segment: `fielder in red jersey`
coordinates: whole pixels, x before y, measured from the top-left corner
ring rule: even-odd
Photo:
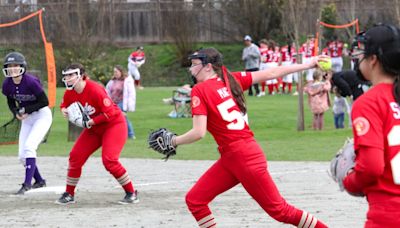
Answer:
[[[325,57],[316,57],[306,64],[277,67],[255,72],[237,72],[231,73],[227,71],[222,62],[222,56],[215,48],[207,48],[199,51],[190,57],[192,64],[189,71],[196,78],[198,83],[193,87],[191,95],[192,101],[193,128],[184,134],[173,138],[171,143],[175,146],[192,143],[203,138],[208,130],[216,140],[221,157],[207,170],[186,195],[186,204],[200,227],[205,228],[216,227],[216,220],[207,205],[218,195],[241,183],[246,190],[270,216],[279,221],[301,227],[328,227],[310,214],[291,205],[281,196],[267,169],[266,158],[261,148],[255,140],[253,134],[248,125],[245,101],[243,91],[247,90],[252,84],[281,77],[290,73],[315,67],[318,59],[323,61]]]
[[[119,161],[119,157],[127,138],[127,125],[124,117],[121,111],[111,100],[102,86],[88,79],[82,64],[72,64],[63,71],[63,79],[67,88],[60,106],[64,117],[68,116],[67,107],[74,102],[80,102],[84,108],[84,110],[91,118],[88,123],[88,128],[84,129],[75,143],[70,153],[67,179],[66,192],[55,203],[64,205],[72,203],[75,203],[74,196],[75,189],[80,178],[83,166],[91,154],[92,154],[100,147],[102,147],[102,160],[105,167],[116,179],[125,191],[127,195],[118,203],[123,204],[135,203],[139,201],[137,194],[126,170]]]
[[[345,189],[350,193],[356,195],[366,195],[369,205],[365,228],[375,228],[380,227],[391,228],[400,227],[400,100],[400,66],[398,62],[400,55],[400,29],[392,25],[378,25],[357,36],[353,56],[358,59],[359,75],[372,82],[373,87],[356,100],[352,109],[352,114],[354,141],[354,148],[356,152],[355,167],[348,173],[343,182]]]

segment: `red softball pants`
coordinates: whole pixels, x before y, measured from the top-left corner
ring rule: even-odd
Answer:
[[[75,184],[70,184],[73,189],[77,183],[77,181],[81,175],[83,165],[84,165],[87,160],[98,148],[102,147],[102,151],[101,155],[103,164],[107,171],[111,173],[116,179],[127,173],[126,170],[119,161],[119,157],[127,138],[127,125],[122,114],[111,123],[99,126],[94,126],[93,129],[84,129],[83,131],[77,140],[70,153],[69,160],[68,179],[77,180]],[[130,180],[129,183],[131,185]]]
[[[286,202],[279,192],[267,169],[267,163],[263,151],[254,139],[243,141],[242,140],[231,144],[228,146],[218,148],[221,154],[221,158],[208,169],[186,195],[186,202],[189,209],[198,222],[205,218],[210,217],[211,213],[208,204],[218,195],[241,183],[245,189],[271,217],[278,221],[291,224],[298,226],[302,218],[303,212]],[[319,225],[326,227],[315,219],[312,223]],[[314,219],[310,215],[310,221]]]

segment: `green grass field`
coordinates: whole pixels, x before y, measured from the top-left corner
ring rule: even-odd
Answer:
[[[305,99],[305,122],[306,130],[302,132],[297,132],[297,97],[286,95],[260,97],[247,97],[247,102],[250,126],[254,133],[257,140],[263,148],[269,160],[298,161],[328,161],[342,145],[346,137],[352,136],[349,128],[339,130],[334,128],[332,111],[328,110],[325,115],[325,129],[321,131],[314,131],[311,127],[311,115]],[[137,91],[137,111],[128,115],[133,123],[137,139],[128,141],[120,157],[141,158],[161,158],[161,156],[147,148],[147,136],[150,130],[165,126],[180,135],[190,129],[192,125],[191,118],[170,119],[167,115],[173,107],[162,103],[161,98],[170,97],[175,87],[147,87],[143,90]],[[67,142],[68,126],[67,121],[62,118],[58,107],[65,88],[58,88],[57,93],[57,105],[54,111],[54,120],[47,143],[41,145],[39,149],[39,156],[67,156],[73,144],[72,142]],[[219,157],[214,140],[208,133],[204,139],[193,144],[180,146],[174,159],[193,160],[211,160]],[[2,145],[0,149],[0,156],[16,156],[18,149],[17,145]],[[6,104],[2,104],[2,116],[8,109]],[[346,116],[346,126],[348,121]],[[97,157],[100,152],[96,152]]]

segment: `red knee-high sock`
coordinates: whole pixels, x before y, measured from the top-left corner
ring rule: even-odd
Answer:
[[[269,94],[272,94],[273,90],[273,86],[274,85],[271,84],[267,85],[268,87]]]
[[[273,86],[278,94],[279,90],[279,84],[277,83],[275,84],[273,84]]]
[[[282,92],[285,93],[285,88],[287,84],[286,82],[283,82],[282,87]]]
[[[309,227],[318,228],[327,228],[328,226],[326,225],[321,221],[316,218],[312,215],[305,211],[301,211],[301,210],[297,212],[295,218],[295,222],[292,224],[300,228],[311,228]]]
[[[291,93],[292,89],[292,83],[287,83],[288,85],[288,93]]]
[[[264,92],[265,92],[265,88],[266,84],[265,81],[261,83],[261,91]]]

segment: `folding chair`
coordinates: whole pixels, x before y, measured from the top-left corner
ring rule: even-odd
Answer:
[[[190,92],[187,90],[179,88],[179,89],[173,91],[172,97],[173,99],[176,116],[176,118],[184,118],[191,117],[191,101]]]

